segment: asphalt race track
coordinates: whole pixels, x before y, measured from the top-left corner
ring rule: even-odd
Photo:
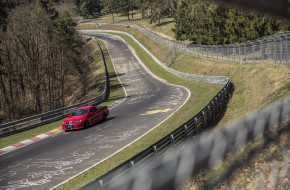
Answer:
[[[189,91],[182,87],[170,85],[158,80],[146,71],[124,42],[118,39],[109,37],[99,36],[101,39],[105,40],[111,57],[120,81],[121,86],[115,86],[112,88],[124,88],[126,92],[127,97],[110,110],[110,114],[107,120],[103,122],[84,130],[62,133],[27,146],[4,155],[0,156],[0,190],[9,189],[50,189],[65,181],[106,158],[139,138],[157,126],[171,115],[183,105],[189,97]]]

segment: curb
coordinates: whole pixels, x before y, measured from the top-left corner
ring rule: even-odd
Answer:
[[[26,146],[35,142],[37,142],[44,139],[59,133],[63,131],[61,127],[57,128],[39,135],[33,137],[29,139],[24,140],[14,144],[0,149],[0,155],[4,155],[5,154],[13,151]]]

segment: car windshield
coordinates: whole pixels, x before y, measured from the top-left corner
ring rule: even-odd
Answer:
[[[75,116],[79,116],[86,115],[88,111],[88,109],[80,109],[76,110],[70,115]]]

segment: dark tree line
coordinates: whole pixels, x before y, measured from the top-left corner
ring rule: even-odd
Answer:
[[[133,15],[137,12],[141,13],[142,18],[149,18],[151,23],[153,22],[159,25],[162,23],[162,19],[169,17],[174,17],[175,23],[174,31],[178,40],[189,40],[194,43],[207,45],[237,43],[255,39],[274,34],[280,31],[290,30],[290,26],[289,22],[277,19],[273,19],[259,14],[244,10],[235,9],[221,4],[217,4],[207,0],[81,0],[79,5],[80,9],[80,14],[88,18],[98,15],[107,14],[111,15],[113,22],[115,14],[119,14],[126,15],[129,21],[134,19]]]
[[[31,4],[18,6],[12,10],[10,12],[5,25],[0,31],[0,111],[4,111],[5,115],[5,120],[17,119],[62,107],[65,105],[65,93],[71,75],[77,77],[82,84],[86,84],[86,75],[81,56],[81,52],[83,44],[74,28],[75,23],[68,13],[59,14],[51,5],[48,1],[41,1]],[[86,91],[85,85],[80,85],[77,90]]]
[[[224,5],[217,4],[204,0],[179,0],[176,8],[175,21],[176,25],[174,31],[178,40],[190,40],[194,43],[201,44],[226,44],[243,42],[256,39],[282,31],[290,30],[290,22],[271,18],[244,10],[235,9]]]
[[[176,2],[176,0],[81,0],[76,3],[78,7],[80,15],[84,16],[86,18],[96,18],[103,14],[108,14],[112,16],[113,22],[116,14],[121,14],[127,16],[128,20],[134,20],[134,14],[137,12],[141,13],[143,19],[149,17],[151,22],[157,22],[157,24],[160,24],[162,19],[169,16],[173,17],[175,12],[174,9],[174,5]]]

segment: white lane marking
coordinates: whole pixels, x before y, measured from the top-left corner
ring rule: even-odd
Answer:
[[[180,87],[184,89],[188,92],[188,95],[186,101],[184,101],[182,105],[172,113],[165,119],[154,127],[136,139],[127,145],[110,155],[98,162],[84,170],[68,179],[61,183],[57,185],[50,189],[51,190],[55,189],[56,188],[78,176],[96,166],[104,161],[117,154],[140,139],[158,127],[166,121],[182,107],[184,106],[184,105],[189,99],[191,95],[191,92],[186,88],[182,86],[168,83],[164,80],[156,76],[145,66],[143,62],[142,63],[144,68],[151,76],[160,81],[168,85],[176,86]],[[132,54],[136,57],[138,55]],[[119,37],[118,37],[119,39],[121,38]],[[139,58],[138,61],[140,60],[141,61]],[[122,41],[124,42],[123,39]],[[106,43],[105,44],[107,47]],[[125,44],[127,45],[126,42]],[[141,64],[140,61],[139,63]],[[127,93],[126,96],[127,98]],[[108,47],[107,48],[108,50]]]

